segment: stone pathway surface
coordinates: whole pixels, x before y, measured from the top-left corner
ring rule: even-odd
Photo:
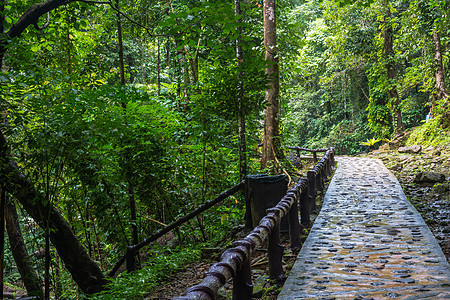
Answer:
[[[339,157],[338,167],[326,193],[323,206],[278,298],[283,300],[292,299],[450,299],[450,267],[436,241],[422,218],[406,198],[398,181],[384,166],[380,160],[361,158],[353,158]]]

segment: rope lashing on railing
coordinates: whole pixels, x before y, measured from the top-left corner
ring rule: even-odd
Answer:
[[[233,243],[233,247],[224,251],[219,262],[212,265],[207,273],[201,283],[190,288],[182,296],[173,298],[179,300],[184,299],[207,300],[215,299],[218,291],[227,281],[233,278],[233,299],[238,300],[251,299],[253,287],[251,283],[251,270],[250,261],[253,251],[264,244],[267,239],[269,239],[268,253],[269,259],[269,269],[270,277],[278,279],[283,278],[283,273],[281,261],[283,252],[283,248],[279,242],[279,233],[281,218],[285,216],[289,213],[292,220],[298,224],[298,216],[297,201],[300,201],[300,208],[302,216],[302,224],[304,215],[308,213],[308,223],[311,206],[308,202],[315,202],[316,186],[315,181],[324,181],[324,177],[329,177],[332,173],[332,166],[334,166],[334,148],[329,148],[319,162],[312,170],[308,172],[308,178],[301,178],[295,186],[287,191],[286,195],[280,200],[276,206],[267,210],[267,215],[263,217],[257,226],[243,239]],[[290,224],[291,245],[297,243],[300,247],[300,229]],[[297,217],[293,217],[290,212],[294,212]]]

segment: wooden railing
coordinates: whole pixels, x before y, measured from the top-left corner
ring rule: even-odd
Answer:
[[[275,279],[282,279],[284,275],[282,267],[282,258],[284,250],[280,240],[280,225],[282,217],[289,215],[289,228],[291,248],[301,248],[300,229],[298,214],[298,202],[300,202],[301,223],[307,226],[310,222],[310,213],[314,208],[317,191],[324,190],[326,179],[331,176],[335,164],[334,155],[334,148],[325,149],[325,154],[312,170],[307,172],[307,178],[301,178],[293,188],[288,191],[275,207],[268,209],[266,214],[252,232],[242,239],[233,243],[233,247],[224,251],[219,262],[213,264],[205,275],[201,283],[190,288],[181,296],[173,298],[178,300],[185,299],[210,300],[215,299],[218,291],[227,281],[233,278],[233,299],[238,300],[251,299],[253,290],[251,275],[251,259],[253,251],[268,242],[269,277]]]
[[[313,155],[314,162],[316,162],[318,161],[317,154],[319,152],[325,152],[329,150],[328,148],[313,149],[298,147],[287,146],[288,149],[296,150],[297,157],[300,158],[300,151],[310,152],[314,154]]]

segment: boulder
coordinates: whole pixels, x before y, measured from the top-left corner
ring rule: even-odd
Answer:
[[[401,153],[419,153],[422,149],[423,148],[419,145],[414,145],[412,146],[402,147],[398,148],[398,152]]]
[[[414,179],[414,182],[419,183],[432,183],[441,182],[445,181],[445,175],[441,173],[431,172],[419,172]]]

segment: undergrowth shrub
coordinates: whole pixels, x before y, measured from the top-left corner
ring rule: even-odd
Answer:
[[[141,299],[147,295],[176,271],[188,264],[200,260],[200,250],[196,249],[185,249],[177,250],[159,249],[155,247],[151,251],[151,257],[149,261],[145,263],[143,268],[132,273],[123,272],[116,277],[109,285],[107,290],[98,294],[89,297],[90,300],[122,300]]]
[[[431,119],[427,122],[420,126],[414,128],[409,137],[405,145],[411,145],[432,146],[450,146],[450,131],[447,129],[443,129],[441,125],[442,121],[442,116],[438,116]]]

